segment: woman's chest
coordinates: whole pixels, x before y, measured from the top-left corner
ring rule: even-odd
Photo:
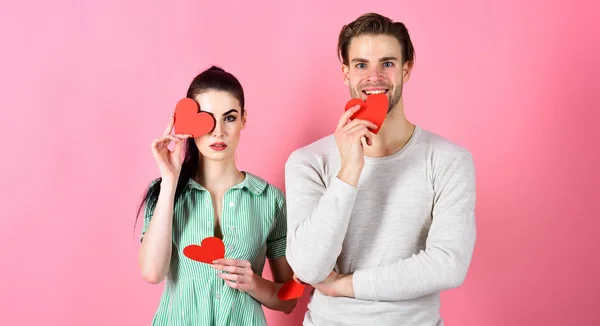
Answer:
[[[256,257],[264,254],[266,241],[274,222],[275,210],[268,205],[252,197],[233,193],[235,194],[225,194],[218,205],[210,195],[196,195],[175,208],[173,224],[173,241],[175,246],[181,250],[186,246],[193,244],[200,245],[205,238],[217,236],[221,237],[225,246],[226,258],[252,260]]]

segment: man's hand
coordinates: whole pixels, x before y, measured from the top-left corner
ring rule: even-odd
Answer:
[[[334,134],[337,146],[340,154],[341,162],[341,168],[338,177],[343,181],[355,187],[356,187],[361,172],[364,165],[364,154],[361,139],[365,138],[367,146],[371,146],[373,137],[371,130],[379,127],[370,121],[355,119],[350,122],[350,117],[360,109],[360,105],[357,105],[344,112],[339,121]]]
[[[334,271],[332,271],[326,279],[322,282],[312,286],[324,295],[334,297],[347,297],[354,298],[354,292],[352,280],[352,274],[339,274]]]

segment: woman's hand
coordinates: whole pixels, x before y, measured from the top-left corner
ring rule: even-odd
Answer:
[[[170,134],[174,124],[174,116],[171,116],[169,123],[162,136],[155,139],[152,144],[152,152],[159,169],[162,180],[166,179],[175,181],[178,179],[182,164],[181,150],[183,141],[184,140],[190,137],[190,135],[172,135]],[[172,151],[168,147],[172,140],[175,144],[175,145]]]
[[[212,267],[218,270],[227,272],[229,273],[221,273],[216,275],[223,279],[224,279],[227,285],[242,292],[249,292],[255,290],[257,286],[256,277],[252,269],[249,261],[245,260],[222,259],[214,260]]]

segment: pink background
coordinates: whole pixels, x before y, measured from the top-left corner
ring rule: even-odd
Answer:
[[[283,189],[283,164],[292,150],[331,132],[348,97],[335,51],[337,34],[341,26],[367,11],[377,11],[407,23],[416,47],[417,59],[411,82],[405,87],[406,111],[411,120],[470,148],[475,158],[478,180],[478,240],[470,272],[463,287],[443,293],[443,315],[447,325],[469,326],[544,325],[600,325],[599,292],[600,246],[596,240],[600,224],[598,209],[600,152],[598,131],[600,100],[599,24],[594,21],[600,9],[595,1],[468,1],[452,4],[421,1],[346,1],[335,4],[324,1],[273,2],[269,5],[215,1],[150,2],[137,0],[63,1],[4,1],[0,8],[0,76],[3,142],[1,163],[0,274],[0,325],[150,325],[163,286],[143,283],[137,265],[139,225],[134,234],[134,213],[145,185],[158,173],[150,152],[150,141],[162,131],[177,100],[183,96],[192,77],[211,64],[219,64],[239,77],[246,90],[249,119],[237,156],[240,168],[254,172]],[[300,325],[308,301],[305,296],[292,316],[266,311],[271,325]]]

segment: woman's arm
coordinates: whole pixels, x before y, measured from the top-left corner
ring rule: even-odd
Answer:
[[[287,314],[291,313],[297,304],[297,299],[283,301],[278,298],[277,294],[284,283],[292,279],[294,273],[287,261],[284,255],[283,257],[269,260],[269,264],[273,278],[273,282],[267,280],[257,275],[257,280],[257,290],[248,293],[269,309],[281,311]],[[261,282],[263,286],[258,286]],[[262,288],[266,289],[261,291]]]
[[[170,263],[172,247],[172,226],[174,199],[177,180],[171,181],[162,179],[161,188],[149,226],[144,234],[139,252],[139,264],[143,279],[148,282],[153,284],[157,284],[163,281],[168,271]]]
[[[297,304],[297,299],[289,300],[280,300],[277,295],[279,290],[285,282],[291,280],[293,276],[293,272],[285,257],[285,256],[270,260],[268,260],[274,281],[270,281],[252,272],[251,266],[248,261],[220,259],[212,266],[217,269],[229,272],[231,274],[217,274],[231,287],[247,293],[263,305],[272,310],[282,311],[287,314],[291,313]]]

